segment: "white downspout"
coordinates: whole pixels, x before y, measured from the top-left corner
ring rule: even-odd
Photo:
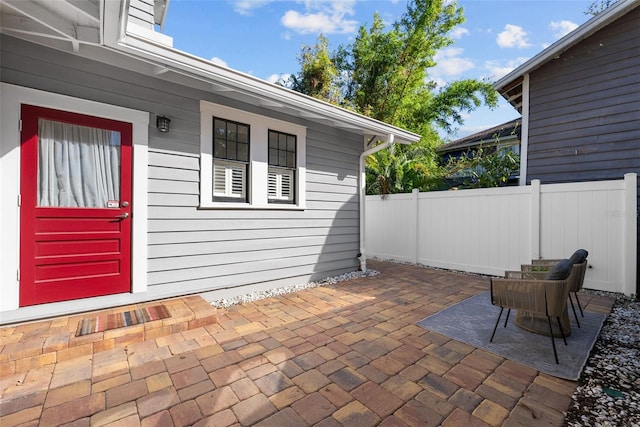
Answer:
[[[523,77],[523,86],[522,93],[523,97],[522,101],[521,126],[520,159],[520,172],[519,185],[524,187],[527,183],[528,152],[529,134],[529,114],[530,108],[529,101],[530,103],[529,92],[529,74],[525,74]]]
[[[359,252],[360,268],[362,272],[366,271],[365,236],[365,214],[366,190],[365,161],[366,157],[388,147],[394,143],[394,134],[389,134],[385,142],[361,153],[359,160],[359,180],[360,186],[359,190],[360,230],[360,254]]]

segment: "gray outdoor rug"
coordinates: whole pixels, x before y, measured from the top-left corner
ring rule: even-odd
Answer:
[[[581,328],[577,327],[570,307],[571,334],[567,339],[566,347],[561,337],[556,339],[559,363],[555,363],[550,337],[526,331],[514,325],[515,311],[512,310],[507,327],[503,327],[507,310],[504,311],[493,341],[489,342],[500,308],[491,304],[489,292],[484,292],[445,309],[418,322],[419,326],[511,360],[516,361],[553,376],[571,380],[578,380],[592,348],[598,336],[606,315],[586,312],[583,317],[579,317]]]

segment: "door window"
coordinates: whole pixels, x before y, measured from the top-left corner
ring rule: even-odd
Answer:
[[[121,137],[120,132],[61,122],[40,118],[38,122],[39,143],[38,147],[37,186],[37,207],[73,207],[96,208],[119,207],[120,193],[120,157]]]

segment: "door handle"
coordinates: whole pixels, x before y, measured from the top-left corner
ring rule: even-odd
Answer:
[[[130,214],[126,212],[122,214],[115,217],[122,220],[127,218],[129,215]]]

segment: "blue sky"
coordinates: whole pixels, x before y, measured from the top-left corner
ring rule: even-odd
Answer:
[[[325,34],[332,48],[352,42],[359,26],[371,24],[373,15],[376,10],[385,22],[391,23],[397,20],[406,9],[407,0],[303,0],[296,1],[272,0],[171,0],[165,24],[162,32],[172,37],[176,48],[254,76],[271,81],[299,70],[297,56],[303,45],[314,45],[319,34]],[[438,66],[430,71],[430,77],[441,84],[463,78],[488,79],[493,82],[541,51],[567,33],[588,20],[591,16],[584,14],[593,0],[459,0],[458,5],[464,8],[466,22],[455,29],[451,35],[456,43],[437,54]],[[465,115],[465,122],[456,133],[446,138],[453,139],[483,130],[518,117],[518,113],[501,98],[500,106],[493,110],[484,108]]]

